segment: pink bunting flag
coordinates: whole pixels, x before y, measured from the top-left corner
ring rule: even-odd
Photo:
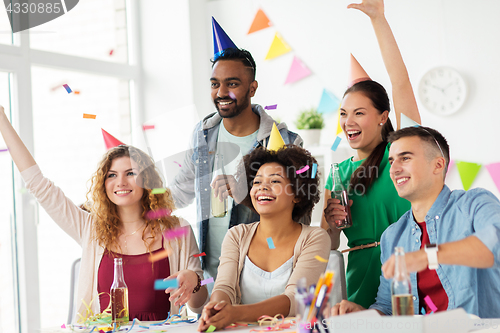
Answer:
[[[168,230],[164,232],[164,237],[167,239],[180,238],[186,235],[187,235],[188,231],[187,227],[181,227],[169,230]]]
[[[498,163],[494,163],[487,165],[486,166],[486,167],[492,178],[498,190],[500,191],[500,162],[496,162]]]
[[[302,79],[310,75],[311,71],[302,63],[298,57],[294,56],[294,58],[287,77],[285,84],[293,83]]]
[[[451,170],[455,163],[455,161],[450,159],[448,166],[447,173]]]

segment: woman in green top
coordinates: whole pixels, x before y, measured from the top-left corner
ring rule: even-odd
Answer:
[[[388,152],[389,146],[387,142],[388,134],[394,130],[389,118],[390,103],[387,93],[381,85],[371,80],[355,83],[345,92],[340,109],[340,122],[350,146],[356,150],[356,154],[339,165],[341,178],[349,192],[353,226],[344,230],[350,249],[346,276],[348,300],[367,308],[374,303],[378,288],[381,269],[379,240],[382,233],[389,225],[397,221],[402,214],[410,209],[410,203],[399,197],[389,176]],[[358,9],[370,17],[392,85],[392,92],[396,119],[399,125],[401,112],[420,124],[420,117],[408,74],[393,34],[385,17],[383,0],[363,0],[362,4],[352,4],[347,7]],[[326,184],[325,199],[325,207],[322,226],[330,235],[333,249],[337,249],[340,241],[340,230],[335,227],[346,216],[345,209],[336,199],[331,199],[331,174]],[[371,247],[353,249],[362,245],[371,245]]]

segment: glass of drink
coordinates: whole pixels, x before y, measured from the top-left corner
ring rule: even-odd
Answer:
[[[344,186],[341,180],[339,170],[338,164],[334,163],[331,167],[332,183],[333,184],[331,194],[331,198],[334,198],[340,200],[340,204],[345,207],[345,209],[347,216],[339,223],[336,222],[336,227],[339,229],[343,229],[348,228],[352,226],[352,221],[348,196],[347,191]]]

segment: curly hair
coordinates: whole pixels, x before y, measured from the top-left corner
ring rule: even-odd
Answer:
[[[99,245],[110,251],[114,248],[120,248],[118,244],[118,237],[120,233],[119,227],[121,222],[117,211],[117,207],[107,196],[105,185],[106,176],[111,167],[112,161],[117,158],[126,157],[130,157],[133,161],[137,163],[142,180],[142,184],[138,183],[144,190],[142,198],[142,205],[143,211],[141,216],[146,222],[146,228],[144,228],[142,238],[145,242],[148,252],[151,252],[150,247],[154,242],[157,236],[165,230],[174,228],[180,225],[178,218],[172,215],[154,219],[148,219],[145,214],[151,210],[168,209],[171,211],[175,210],[174,202],[169,190],[162,194],[151,194],[153,188],[163,188],[163,182],[152,158],[141,150],[131,146],[125,145],[120,145],[107,151],[98,165],[98,170],[92,175],[90,188],[87,194],[87,207],[90,211],[94,224],[93,230],[95,239]],[[150,229],[151,235],[146,241],[145,234],[148,226]]]
[[[320,201],[319,186],[319,171],[313,179],[312,174],[313,164],[317,164],[316,160],[307,150],[295,145],[290,144],[276,151],[268,150],[262,147],[256,148],[249,154],[243,157],[243,164],[247,179],[248,193],[242,203],[251,209],[256,212],[251,200],[250,193],[254,178],[262,165],[269,163],[277,163],[285,168],[287,177],[290,181],[293,193],[298,201],[295,205],[292,212],[292,218],[296,223],[304,216],[311,213],[314,205]],[[297,174],[298,170],[302,169],[307,166],[310,168],[304,172]]]

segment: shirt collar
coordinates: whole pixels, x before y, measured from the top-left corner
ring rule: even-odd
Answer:
[[[447,185],[444,185],[443,188],[440,193],[436,200],[431,207],[426,216],[426,220],[428,220],[432,219],[439,220],[441,217],[443,211],[449,200],[449,198],[451,194],[451,192]]]

